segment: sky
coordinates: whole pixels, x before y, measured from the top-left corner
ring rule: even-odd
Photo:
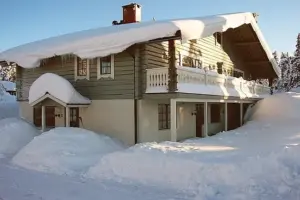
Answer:
[[[25,0],[1,0],[0,25],[1,25],[0,38],[0,51],[1,51],[26,43],[50,37],[72,32],[104,26],[110,26],[112,21],[122,19],[122,6],[133,2],[128,0]],[[142,4],[142,21],[148,21],[153,19],[153,17],[157,20],[177,18],[193,17],[236,12],[254,12],[259,13],[258,23],[272,51],[285,52],[294,53],[297,35],[300,31],[299,18],[300,20],[300,0],[277,1],[273,0],[186,0],[182,1],[176,0],[139,0],[134,2]]]

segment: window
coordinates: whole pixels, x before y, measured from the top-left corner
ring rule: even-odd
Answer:
[[[98,58],[97,62],[97,75],[98,79],[105,78],[114,78],[114,55],[111,55],[109,56]]]
[[[75,80],[81,79],[85,79],[89,80],[89,59],[81,59],[80,57],[76,57],[75,55]]]
[[[220,104],[211,104],[210,107],[210,111],[211,123],[219,123],[221,121],[220,116]]]
[[[179,66],[183,66],[197,68],[202,68],[202,62],[199,58],[195,58],[191,56],[187,55],[182,55],[179,51],[179,60],[178,62]],[[195,57],[197,57],[196,54]]]
[[[78,107],[76,108],[70,108],[70,127],[79,127],[79,109]]]
[[[233,77],[240,78],[240,77],[244,77],[244,72],[240,70],[236,69],[234,69],[233,72]]]
[[[159,130],[170,129],[170,104],[159,104],[158,107],[158,126]]]

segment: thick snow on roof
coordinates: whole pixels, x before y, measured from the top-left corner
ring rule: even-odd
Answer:
[[[6,90],[7,91],[15,91],[16,89],[16,84],[14,82],[8,81],[0,81],[0,85],[1,83]]]
[[[29,103],[33,103],[35,101],[39,99],[48,93],[52,96],[67,104],[90,104],[90,100],[88,98],[84,97],[79,93],[75,90],[71,83],[64,78],[58,75],[51,73],[45,73],[35,80],[31,86],[29,92]]]
[[[192,18],[145,22],[105,27],[82,31],[54,37],[31,43],[19,46],[3,52],[0,55],[0,59],[16,63],[25,68],[33,68],[39,66],[40,62],[40,59],[51,57],[55,55],[74,54],[82,58],[88,58],[99,57],[121,52],[133,44],[170,36],[174,36],[176,32],[180,30],[181,32],[183,42],[188,40],[201,38],[209,36],[217,32],[223,32],[230,28],[236,28],[244,24],[251,24],[268,56],[269,60],[273,58],[272,53],[264,39],[262,34],[252,14],[253,13],[239,13]],[[271,61],[275,71],[278,75],[280,71],[275,62]]]

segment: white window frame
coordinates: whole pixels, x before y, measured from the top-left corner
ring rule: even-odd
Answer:
[[[84,76],[80,76],[77,74],[78,70],[76,69],[78,69],[77,56],[75,56],[74,59],[74,69],[75,81],[77,80],[81,80],[85,79],[90,80],[90,63],[88,58],[87,60],[87,74]]]
[[[183,57],[186,56],[191,56],[185,51],[178,51],[179,66],[183,66],[182,63],[183,63],[182,60],[183,62]],[[203,66],[204,64],[203,60],[204,60],[203,56],[195,56],[197,57],[193,59],[197,59],[201,61],[199,62],[202,62],[202,67],[205,67]],[[195,67],[198,68],[200,67]],[[191,65],[190,67],[192,67]]]
[[[110,79],[114,79],[114,54],[112,54],[110,55],[111,61],[111,73],[109,74],[101,74],[101,60],[100,62],[101,58],[99,56],[97,59],[97,77],[98,81],[100,79],[105,79],[109,78]]]

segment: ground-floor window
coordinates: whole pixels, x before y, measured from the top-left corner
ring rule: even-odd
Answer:
[[[70,127],[79,127],[79,108],[70,108]]]
[[[159,104],[158,107],[158,128],[159,130],[170,129],[170,104]]]

